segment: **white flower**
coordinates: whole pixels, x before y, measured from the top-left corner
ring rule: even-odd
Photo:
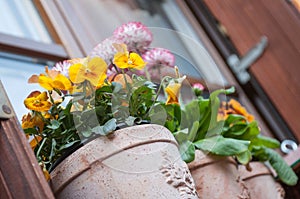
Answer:
[[[69,77],[69,67],[73,64],[69,61],[71,60],[64,60],[63,62],[59,62],[55,64],[55,65],[52,69],[59,72],[64,75],[64,76]]]
[[[69,78],[69,70],[70,66],[74,64],[82,61],[82,59],[80,58],[76,58],[69,60],[65,60],[61,62],[56,63],[54,67],[51,69],[59,72],[60,72],[60,73]]]
[[[147,66],[149,67],[158,66],[164,66],[173,67],[175,62],[175,58],[174,56],[169,50],[161,48],[154,48],[148,51],[142,56],[145,62],[147,62]]]
[[[113,34],[115,38],[121,41],[127,45],[129,51],[142,52],[151,44],[153,38],[152,34],[148,28],[141,23],[139,22],[130,22],[128,23],[123,25],[116,29]]]
[[[112,60],[114,56],[117,51],[113,46],[113,43],[123,43],[117,39],[113,37],[111,37],[104,40],[95,47],[90,54],[91,57],[93,57],[97,56],[101,58],[109,65],[112,63]]]

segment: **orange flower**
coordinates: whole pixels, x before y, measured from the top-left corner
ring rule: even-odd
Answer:
[[[35,148],[42,139],[42,137],[40,136],[34,136],[34,138],[30,141],[30,145],[32,149],[36,149]]]
[[[132,80],[129,75],[125,74],[119,74],[114,77],[113,82],[116,82],[121,84],[123,88],[126,88],[126,82],[127,80],[127,83],[132,84]],[[126,79],[126,80],[125,82],[125,77]]]
[[[43,172],[44,176],[46,180],[47,181],[48,181],[52,178],[51,177],[45,166],[46,165],[42,162],[40,163],[39,164],[39,165],[41,168]]]
[[[71,66],[70,65],[69,72],[70,80],[74,83],[76,84],[81,83],[87,80],[94,86],[99,86],[104,84],[104,80],[106,79],[107,75],[106,76],[107,69],[107,65],[105,61],[99,57],[95,57],[93,58],[85,58],[82,63],[77,63]]]
[[[25,107],[31,110],[38,111],[48,111],[51,107],[51,103],[48,101],[48,97],[46,92],[41,93],[40,91],[33,91],[24,101]]]
[[[71,83],[68,78],[61,74],[60,73],[60,72],[53,70],[48,70],[48,68],[46,65],[45,70],[46,75],[44,74],[40,74],[39,76],[35,75],[31,76],[28,81],[30,83],[39,83],[41,87],[42,87],[48,90],[58,89],[61,90],[70,90],[72,87]]]
[[[165,89],[166,94],[167,92],[168,97],[166,102],[167,106],[169,104],[179,104],[179,100],[178,100],[182,83],[186,77],[187,76],[183,76],[183,77],[173,80],[169,83],[169,84]]]
[[[28,114],[23,116],[22,119],[22,128],[25,129],[38,127],[40,133],[41,132],[42,132],[44,127],[44,123],[42,119],[42,118],[37,115],[34,115],[34,116],[29,113]]]
[[[129,53],[125,44],[114,44],[114,46],[117,50],[118,52],[116,53],[114,57],[113,62],[116,66],[122,69],[127,69],[125,68],[134,69],[140,70],[144,68],[146,64],[143,60],[138,54],[133,52]]]
[[[231,99],[228,103],[224,102],[222,102],[222,104],[219,110],[218,116],[218,120],[226,120],[227,117],[231,114],[236,114],[244,116],[245,118],[248,122],[252,122],[255,119],[253,115],[249,114],[245,108],[237,101],[233,99]]]

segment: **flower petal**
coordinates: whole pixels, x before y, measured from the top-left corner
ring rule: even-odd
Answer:
[[[84,81],[85,79],[84,75],[85,71],[85,67],[86,68],[83,64],[79,63],[78,63],[74,64],[75,65],[70,66],[69,70],[69,74],[70,80],[74,83],[80,83]]]
[[[72,85],[68,78],[61,74],[58,74],[53,81],[52,85],[53,87],[58,89],[61,90],[70,90],[72,86]]]
[[[53,90],[52,84],[53,80],[49,77],[44,75],[40,75],[38,81],[39,85],[47,90]]]
[[[127,67],[135,69],[140,70],[144,68],[146,64],[140,56],[141,55],[139,55],[136,53],[130,53],[129,56],[129,60],[130,60],[132,64],[129,63],[128,65],[130,65]]]
[[[119,68],[124,69],[129,67],[128,64],[128,55],[124,53],[116,53],[114,57],[113,63]]]

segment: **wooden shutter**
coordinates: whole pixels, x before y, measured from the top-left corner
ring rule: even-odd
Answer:
[[[289,127],[300,141],[300,85],[299,81],[300,71],[300,14],[286,1],[280,0],[203,0],[216,18],[226,29],[228,35],[241,55],[245,54],[248,50],[256,44],[262,36],[266,36],[269,43],[263,56],[255,63],[251,66],[250,71],[252,77],[256,79]]]

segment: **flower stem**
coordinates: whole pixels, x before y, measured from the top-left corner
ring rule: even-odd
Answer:
[[[156,94],[156,96],[146,115],[145,114],[146,119],[149,115],[154,106],[154,105],[157,100],[159,96],[159,92],[160,93],[164,83],[164,81],[168,79],[168,78],[172,78],[168,76],[165,76],[161,81],[160,85]]]

